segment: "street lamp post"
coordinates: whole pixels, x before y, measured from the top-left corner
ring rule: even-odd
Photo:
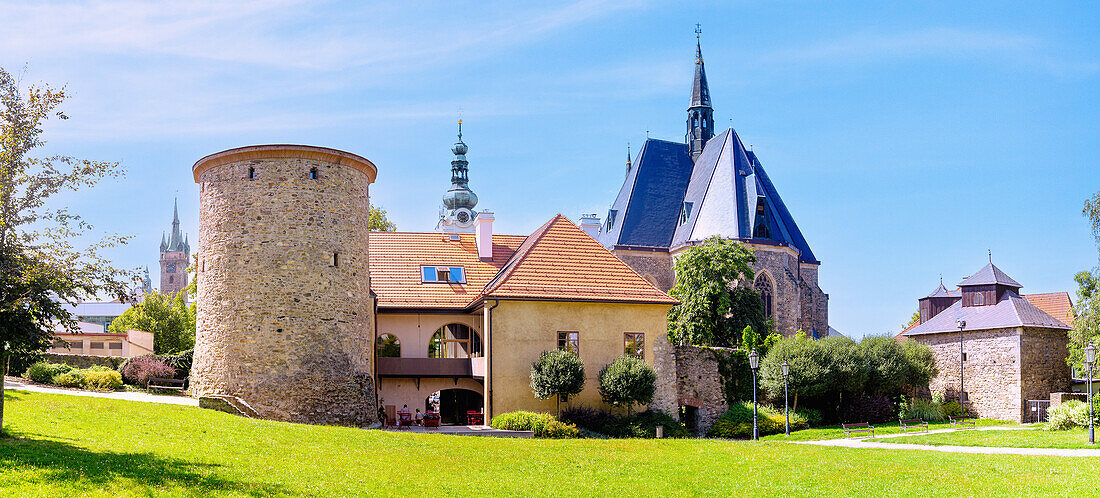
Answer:
[[[1095,444],[1094,427],[1094,418],[1095,416],[1093,406],[1093,394],[1092,370],[1095,360],[1096,352],[1096,348],[1091,341],[1085,349],[1085,360],[1084,365],[1087,372],[1087,399],[1089,406],[1089,444]]]
[[[786,423],[785,432],[786,436],[790,436],[789,402],[789,392],[788,388],[789,382],[788,383],[790,368],[788,361],[784,361],[782,365],[782,371],[784,378],[785,409],[785,415]]]
[[[957,322],[960,333],[959,337],[960,353],[960,404],[962,416],[966,416],[965,400],[964,377],[964,361],[965,355],[963,347],[963,342],[964,338],[963,331],[966,325],[966,321],[962,319],[958,319]]]
[[[751,368],[753,379],[753,440],[759,440],[758,425],[757,389],[757,371],[759,367],[759,355],[754,348],[749,355],[750,370]]]

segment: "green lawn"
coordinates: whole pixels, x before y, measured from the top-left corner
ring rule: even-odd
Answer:
[[[789,437],[784,434],[765,436],[760,439],[768,441],[808,441],[843,438],[845,437],[843,429],[840,425],[824,427],[793,432]],[[875,429],[875,436],[901,433],[900,426],[896,421],[891,423],[871,424]],[[975,426],[1019,426],[1014,422],[981,419],[975,421]],[[929,423],[929,430],[953,428],[947,421],[942,423]],[[860,433],[861,436],[870,436],[866,433]]]
[[[912,444],[999,447],[1054,448],[1087,448],[1098,449],[1097,445],[1089,445],[1087,429],[1080,429],[1064,431],[1049,431],[1043,428],[1031,428],[1019,430],[1007,430],[961,431],[946,433],[907,436],[892,438],[872,439],[871,441],[887,443],[908,443]]]
[[[1088,495],[1100,465],[1100,459],[951,454],[919,451],[835,448],[777,442],[735,442],[698,440],[524,440],[398,433],[256,421],[191,407],[8,391],[6,421],[12,437],[0,440],[0,496],[294,495],[337,496],[379,494],[412,496],[467,495],[599,495],[603,496],[670,495],[842,496],[921,495]]]

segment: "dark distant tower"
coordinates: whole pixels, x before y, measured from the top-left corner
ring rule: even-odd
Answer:
[[[697,159],[708,140],[714,136],[713,110],[711,103],[699,38],[702,30],[697,23],[696,31],[697,37],[697,49],[694,78],[692,92],[691,103],[688,109],[687,130],[686,141],[688,145],[689,153],[693,161]]]
[[[178,215],[178,199],[174,206],[172,229],[171,235],[166,236],[162,233],[162,241],[160,247],[160,263],[161,267],[160,288],[161,293],[173,295],[187,285],[188,275],[185,269],[189,266],[190,250],[186,236],[181,233]]]

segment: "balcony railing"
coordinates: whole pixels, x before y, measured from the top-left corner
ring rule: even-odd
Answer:
[[[402,358],[385,357],[377,359],[379,377],[457,377],[484,378],[485,370],[485,358]]]

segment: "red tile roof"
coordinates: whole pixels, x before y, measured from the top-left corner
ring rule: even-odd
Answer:
[[[1067,292],[1054,292],[1056,293],[1034,294],[1023,295],[1030,303],[1053,317],[1072,327],[1073,323],[1075,317],[1072,310],[1072,302]]]
[[[493,261],[483,262],[478,257],[474,235],[464,233],[456,242],[439,233],[371,232],[369,242],[369,263],[372,291],[377,294],[379,308],[411,308],[464,309],[482,298],[536,299],[676,304],[676,300],[656,288],[564,216],[557,215],[529,236],[494,235]],[[466,284],[421,284],[421,266],[464,266],[466,274]]]
[[[559,214],[529,236],[503,271],[488,284],[483,293],[488,298],[525,298],[677,304],[676,300],[656,288],[568,219]]]
[[[370,232],[368,244],[371,288],[377,295],[379,307],[428,308],[440,308],[463,309],[479,295],[484,287],[508,261],[526,237],[514,235],[493,235],[493,261],[484,262],[479,259],[474,234],[461,234],[458,241],[451,241],[448,236],[438,233],[384,232]],[[461,266],[465,268],[466,284],[421,284],[421,266]]]

